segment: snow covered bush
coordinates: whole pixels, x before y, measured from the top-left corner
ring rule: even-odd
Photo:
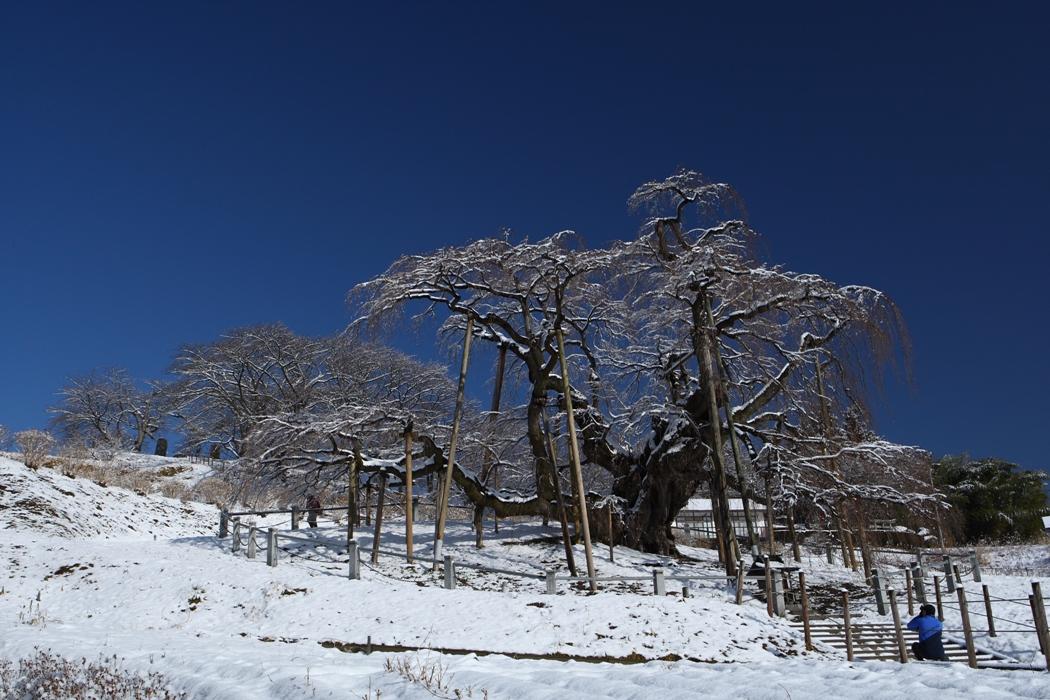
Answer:
[[[38,650],[35,655],[20,660],[16,665],[6,660],[0,660],[0,698],[33,698],[37,700],[85,700],[91,698],[124,698],[166,700],[185,698],[186,694],[171,690],[167,679],[159,673],[136,674],[120,668],[116,657],[100,658],[98,662],[72,661],[43,650]]]
[[[53,436],[45,431],[32,429],[21,431],[15,434],[15,441],[22,453],[24,465],[34,469],[44,465],[55,443]]]

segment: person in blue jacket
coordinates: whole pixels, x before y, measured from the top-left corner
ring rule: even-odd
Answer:
[[[937,617],[935,607],[929,604],[925,604],[920,607],[920,614],[907,623],[907,628],[918,633],[919,641],[912,644],[912,651],[918,660],[928,660],[949,661],[944,649],[941,638],[943,627]]]

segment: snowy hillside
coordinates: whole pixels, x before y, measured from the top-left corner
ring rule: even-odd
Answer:
[[[914,693],[937,688],[938,697],[964,696],[977,677],[986,697],[1050,697],[1050,686],[1043,674],[974,672],[962,667],[845,663],[839,651],[804,652],[799,633],[783,621],[766,617],[765,606],[755,601],[737,607],[723,587],[712,585],[695,590],[692,597],[654,597],[644,584],[590,595],[563,587],[557,596],[543,595],[542,582],[503,587],[500,577],[463,570],[457,590],[443,590],[429,567],[385,556],[358,581],[347,580],[346,555],[337,547],[307,551],[285,543],[277,568],[229,551],[229,540],[216,539],[217,509],[72,479],[47,469],[33,471],[9,459],[0,459],[0,555],[7,566],[0,584],[0,658],[17,659],[44,648],[70,658],[113,656],[128,670],[161,672],[175,689],[197,697],[233,698],[288,697],[455,697],[528,698],[643,697],[655,692],[667,698],[695,697],[697,692],[762,698],[803,697],[834,692],[840,696],[897,697],[903,687]],[[540,525],[509,525],[481,551],[473,550],[467,524],[451,523],[447,546],[461,561],[539,570],[559,555]],[[654,565],[697,571],[712,569],[709,552],[696,550],[697,562],[673,562],[618,548],[615,563],[599,561],[602,573],[640,572]],[[394,520],[384,530],[384,546],[397,548],[405,524]],[[336,540],[340,526],[322,519],[322,528],[300,534]],[[376,647],[443,649],[453,653],[410,651],[364,654],[370,643]],[[420,676],[444,678],[444,690],[423,687]],[[418,551],[424,551],[429,533],[420,533]],[[627,664],[646,659],[685,659]],[[367,551],[371,537],[359,536]]]

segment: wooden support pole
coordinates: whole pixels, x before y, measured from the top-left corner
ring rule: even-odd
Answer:
[[[958,599],[963,628],[969,666],[972,668],[977,668],[977,662],[972,629],[968,612],[966,593],[964,588],[960,586],[957,590]]]
[[[773,592],[770,557],[768,554],[764,556],[764,574],[765,592],[767,603],[767,613],[770,618],[774,616]]]
[[[958,564],[953,564],[952,567],[956,583],[961,585],[963,582],[959,566]]]
[[[793,556],[796,562],[801,562],[801,555],[799,539],[798,540],[793,513],[794,507],[790,505],[787,509],[787,519],[789,534],[791,539]]]
[[[771,556],[777,554],[776,545],[774,524],[773,511],[772,488],[772,480],[770,475],[767,470],[765,477],[765,486],[767,541],[768,552]]]
[[[452,431],[450,439],[448,460],[441,486],[438,515],[436,525],[433,557],[435,569],[443,554],[443,541],[455,461],[456,450],[464,404],[465,385],[469,361],[473,330],[473,317],[468,314],[457,391]]]
[[[249,558],[254,559],[256,556],[256,547],[257,549],[256,536],[257,530],[254,525],[250,525],[248,529],[248,539],[246,555]]]
[[[988,585],[983,583],[982,590],[985,606],[985,612],[988,623],[989,637],[996,637],[997,635],[995,628],[991,598]]]
[[[841,594],[843,609],[844,637],[846,646],[847,659],[852,662],[854,660],[850,610],[849,609],[849,596],[848,591],[843,590]]]
[[[563,334],[559,326],[556,331],[562,374],[563,389],[568,429],[569,452],[579,499],[579,507],[585,550],[590,592],[597,591],[596,577],[589,526],[589,518],[587,510],[586,493],[583,479],[571,393],[571,386],[568,370],[567,358],[565,354]]]
[[[905,569],[906,585],[906,594],[908,613],[909,616],[914,616],[914,605],[913,586],[912,571],[909,569]]]
[[[908,658],[904,638],[900,615],[897,603],[896,591],[891,588],[888,592],[890,609],[891,609],[898,649],[900,663],[908,663]]]
[[[798,571],[802,621],[803,623],[805,647],[807,651],[812,651],[814,648],[812,641],[811,626],[810,622],[808,594],[805,579],[805,573],[801,571]]]
[[[982,580],[979,561],[976,550],[971,550],[970,555],[972,570],[972,574],[974,582],[981,582]]]
[[[220,513],[219,529],[218,534],[218,538],[224,538],[228,536],[228,521],[229,517],[228,510],[224,508]]]
[[[544,426],[547,437],[548,452],[551,465],[552,476],[554,483],[559,520],[567,565],[572,576],[578,576],[574,557],[572,540],[570,536],[566,509],[561,489],[561,483],[557,467],[557,452],[546,411],[544,407]]]
[[[743,601],[744,580],[745,572],[743,562],[739,562],[736,574],[735,604],[740,605],[744,602]]]
[[[385,502],[385,496],[387,481],[387,475],[384,470],[380,476],[376,509],[375,524],[372,547],[371,558],[372,564],[377,564],[379,560],[379,551],[381,536],[381,532]]]
[[[925,588],[922,569],[918,564],[913,562],[910,567],[912,580],[915,591],[916,599],[920,605],[928,603]]]
[[[935,598],[938,620],[942,622],[944,621],[944,616],[941,590],[940,583],[940,577],[935,575],[933,578],[933,584],[935,592]]]
[[[291,530],[295,531],[299,529],[300,517],[301,517],[299,507],[293,504],[290,508],[291,512]]]
[[[232,529],[231,552],[237,553],[240,548],[240,533],[241,525],[238,517],[232,517]]]
[[[413,471],[412,456],[413,442],[412,423],[410,422],[406,427],[404,434],[405,452],[405,486],[404,490],[405,502],[406,532],[406,558],[409,563],[413,562],[414,551],[413,533],[414,519],[413,486]]]

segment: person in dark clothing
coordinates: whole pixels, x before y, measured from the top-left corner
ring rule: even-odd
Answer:
[[[306,501],[307,509],[307,521],[310,528],[317,528],[317,519],[322,506],[320,500],[316,494],[310,493]]]
[[[919,641],[912,644],[912,652],[919,661],[926,660],[949,661],[944,649],[941,638],[943,627],[937,617],[935,607],[929,604],[925,604],[920,607],[920,614],[907,623],[907,628],[918,633]]]

